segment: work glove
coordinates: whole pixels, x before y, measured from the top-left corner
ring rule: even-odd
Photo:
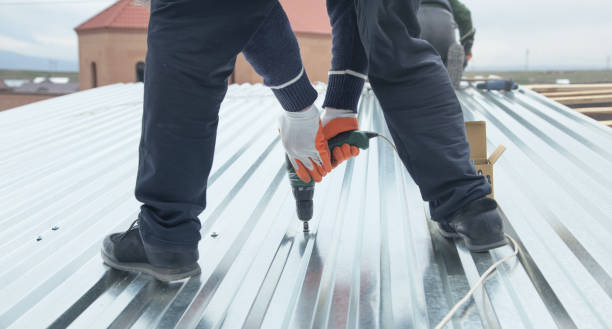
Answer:
[[[288,157],[292,164],[299,178],[308,183],[312,180],[319,183],[325,175],[332,170],[327,140],[324,137],[323,130],[319,116],[319,110],[314,104],[308,109],[301,112],[284,112],[280,119],[280,133],[282,142]]]
[[[322,113],[321,120],[325,137],[328,140],[343,132],[355,130],[358,130],[358,126],[357,113],[350,110],[337,109],[328,107],[326,107]],[[344,144],[332,150],[331,163],[333,169],[344,161],[349,159],[352,156],[357,156],[359,153],[359,148],[348,144]]]

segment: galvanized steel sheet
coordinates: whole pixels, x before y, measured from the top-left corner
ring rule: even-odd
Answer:
[[[200,250],[201,276],[166,284],[147,276],[110,270],[99,258],[101,242],[106,233],[125,230],[136,217],[139,205],[133,195],[142,109],[142,84],[116,84],[35,103],[0,113],[0,328],[343,328],[429,328],[434,326],[492,263],[512,252],[509,246],[480,254],[470,253],[462,243],[443,239],[426,219],[425,206],[415,185],[392,148],[381,139],[374,140],[369,150],[333,171],[315,190],[315,213],[309,234],[302,233],[283,165],[283,152],[276,128],[276,116],[281,110],[272,94],[262,85],[231,85],[220,112],[219,136],[209,183],[207,208],[200,217],[203,223]],[[489,152],[500,143],[509,148],[495,166],[496,196],[504,215],[508,232],[519,240],[522,257],[502,265],[449,324],[448,328],[612,328],[612,289],[612,129],[523,88],[511,93],[485,92],[468,87],[458,92],[466,120],[486,120]],[[360,127],[389,135],[373,92],[365,89],[360,105]],[[317,85],[321,95],[325,86]]]

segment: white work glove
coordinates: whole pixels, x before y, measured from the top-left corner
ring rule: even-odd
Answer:
[[[350,110],[332,108],[330,107],[325,107],[321,114],[322,127],[326,127],[332,120],[337,121],[345,121],[345,126],[348,124],[354,125],[352,130],[357,130],[357,113]],[[334,137],[338,133],[343,131],[339,131],[331,136],[326,136],[328,139]],[[333,119],[346,118],[341,120],[335,120]]]
[[[323,112],[321,118],[324,134],[326,139],[329,140],[339,134],[347,131],[358,130],[358,126],[357,113],[349,110],[326,107]],[[332,168],[336,167],[344,161],[359,154],[359,148],[348,144],[344,144],[335,148],[332,151],[331,160]]]
[[[324,136],[322,126],[319,117],[319,109],[313,104],[310,108],[301,112],[289,112],[285,111],[280,118],[280,129],[281,139],[287,155],[293,166],[299,178],[306,182],[314,181],[320,182],[325,175],[332,170],[327,141]]]

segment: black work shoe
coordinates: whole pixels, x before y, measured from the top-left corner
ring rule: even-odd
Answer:
[[[453,214],[447,223],[439,223],[439,227],[441,235],[451,238],[458,237],[462,238],[470,251],[477,252],[482,252],[502,246],[508,243],[504,235],[502,218],[497,209],[497,204],[495,200],[486,197],[474,201],[468,204],[458,211]]]
[[[456,238],[460,237],[459,235],[448,223],[436,222],[438,226],[439,231],[442,236],[446,238]]]
[[[145,245],[142,240],[136,220],[125,233],[116,233],[108,235],[103,241],[102,254],[103,261],[109,266],[118,270],[134,272],[141,272],[146,273],[162,281],[174,281],[200,274],[201,270],[197,262],[198,256],[198,251],[186,250],[174,250],[170,251],[163,249]]]

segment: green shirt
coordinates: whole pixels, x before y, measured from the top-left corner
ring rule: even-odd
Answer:
[[[470,10],[462,3],[458,0],[447,0],[450,4],[453,11],[454,20],[457,23],[460,34],[460,42],[464,47],[466,55],[470,52],[474,41],[475,30],[472,23],[471,14]],[[422,5],[439,7],[448,10],[446,6],[439,3],[433,2],[423,2]]]
[[[460,33],[461,39],[461,43],[464,44],[464,41],[470,40],[473,43],[475,33],[475,29],[473,28],[471,16],[471,12],[464,4],[457,0],[449,0],[453,11],[454,18],[458,26]]]

